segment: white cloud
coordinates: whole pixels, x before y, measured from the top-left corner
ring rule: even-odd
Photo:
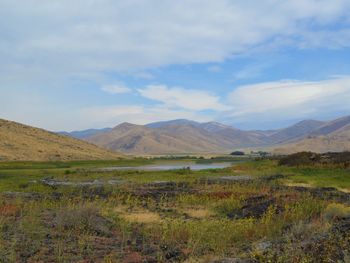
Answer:
[[[102,91],[112,94],[117,94],[130,93],[132,90],[124,85],[125,84],[116,84],[112,85],[106,85],[101,88]]]
[[[262,75],[264,70],[271,66],[274,63],[260,62],[262,63],[246,66],[236,72],[234,72],[232,79],[233,81],[237,80],[252,79],[258,77]]]
[[[79,114],[79,119],[83,121],[85,128],[92,127],[111,127],[115,126],[120,123],[125,122],[129,122],[142,125],[147,124],[152,122],[169,120],[174,119],[181,119],[186,118],[199,121],[208,121],[213,118],[210,116],[204,116],[197,114],[193,111],[179,110],[173,110],[165,107],[159,106],[151,107],[153,106],[120,106],[112,105],[110,106],[99,106],[86,108],[81,110]]]
[[[0,30],[1,38],[0,42],[1,72],[19,65],[42,68],[64,76],[81,72],[125,70],[135,70],[174,64],[218,62],[233,56],[249,52],[253,49],[268,46],[273,42],[274,46],[289,45],[304,47],[314,46],[337,47],[350,47],[349,32],[333,26],[338,22],[348,23],[350,4],[349,0],[295,0],[291,1],[247,0],[230,1],[226,0],[199,0],[177,1],[166,0],[161,2],[154,0],[116,1],[95,1],[77,0],[73,2],[66,0],[53,0],[44,2],[39,0],[29,0],[20,3],[14,0],[3,0],[0,4]],[[319,42],[309,36],[313,33],[318,35]]]
[[[219,97],[211,94],[206,91],[197,90],[191,89],[186,89],[179,87],[168,87],[165,85],[150,85],[145,88],[137,90],[143,97],[161,102],[165,105],[169,107],[176,108],[181,108],[185,109],[198,111],[203,110],[211,110],[220,111],[227,110],[228,107],[220,103]]]
[[[310,82],[297,81],[289,80],[265,83],[243,86],[239,87],[229,94],[230,105],[234,108],[229,115],[237,119],[249,119],[249,121],[259,120],[263,115],[266,120],[275,121],[297,118],[299,119],[312,116],[328,116],[337,113],[350,111],[350,76],[344,76],[326,80]]]

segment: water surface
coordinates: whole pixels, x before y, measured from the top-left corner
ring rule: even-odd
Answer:
[[[172,170],[183,169],[189,169],[197,171],[199,170],[214,169],[220,169],[232,166],[232,163],[230,162],[211,163],[205,164],[199,164],[187,162],[188,163],[182,162],[184,163],[166,163],[156,164],[137,166],[111,167],[107,167],[99,169],[104,171],[125,170],[135,170],[156,171]]]

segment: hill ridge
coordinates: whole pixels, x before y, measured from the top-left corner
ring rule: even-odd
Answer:
[[[122,157],[122,155],[115,152],[108,151],[88,142],[79,140],[68,136],[62,135],[39,128],[34,127],[16,122],[0,119],[0,160],[5,161],[46,161],[57,160],[61,161],[76,160],[81,160],[116,159]]]

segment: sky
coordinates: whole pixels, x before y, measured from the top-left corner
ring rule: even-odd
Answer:
[[[112,127],[123,122],[142,124],[158,121],[185,118],[202,122],[217,121],[243,129],[274,129],[284,127],[305,119],[327,120],[350,114],[350,0],[188,0],[184,1],[160,0],[59,0],[42,1],[36,0],[0,0],[0,118],[12,120],[54,131]]]

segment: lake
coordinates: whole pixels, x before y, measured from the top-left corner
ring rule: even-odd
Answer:
[[[188,162],[177,162],[175,163],[166,163],[154,164],[138,166],[111,167],[105,167],[98,170],[100,170],[104,171],[125,170],[138,170],[153,171],[157,171],[174,170],[188,168],[192,170],[199,171],[197,170],[216,169],[226,168],[232,166],[233,162],[208,163],[204,164],[200,164]]]

